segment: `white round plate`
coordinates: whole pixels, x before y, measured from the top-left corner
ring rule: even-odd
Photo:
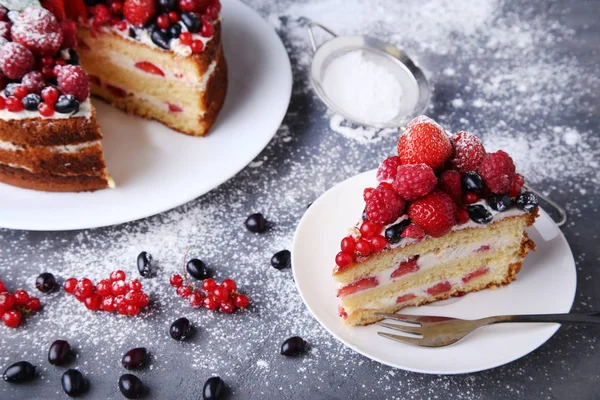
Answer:
[[[363,188],[375,186],[375,169],[353,177],[332,188],[313,203],[301,220],[295,234],[292,265],[295,281],[305,304],[322,326],[343,343],[367,357],[390,366],[416,372],[436,374],[454,374],[475,372],[492,368],[511,362],[531,352],[548,340],[558,329],[558,324],[502,324],[481,328],[453,346],[438,348],[423,348],[395,342],[378,336],[376,331],[386,331],[376,325],[362,327],[351,327],[343,324],[337,314],[336,285],[331,275],[341,239],[346,235],[348,227],[353,226],[362,213],[364,206],[362,195]],[[576,270],[571,251],[562,233],[546,213],[541,210],[541,215],[528,232],[538,249],[529,254],[516,281],[500,289],[483,291],[429,305],[404,309],[402,313],[413,314],[449,316],[470,319],[503,314],[554,313],[569,312],[574,299],[576,287]]]
[[[157,214],[185,203],[211,190],[237,173],[257,156],[275,134],[287,110],[291,94],[292,82],[291,67],[287,53],[277,34],[256,12],[237,0],[223,0],[223,44],[229,68],[229,84],[225,104],[210,134],[204,138],[190,137],[173,131],[159,123],[128,115],[94,99],[103,134],[107,166],[117,185],[115,189],[84,193],[48,193],[22,189],[0,184],[0,227],[33,230],[65,230],[91,228],[122,223]]]

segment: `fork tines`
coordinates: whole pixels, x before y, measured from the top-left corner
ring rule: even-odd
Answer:
[[[415,315],[402,314],[384,313],[377,313],[374,315],[376,315],[383,318],[395,320],[397,321],[420,326],[423,324],[420,321],[421,316]]]

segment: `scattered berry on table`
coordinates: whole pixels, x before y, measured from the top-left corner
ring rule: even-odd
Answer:
[[[70,345],[67,341],[63,340],[55,340],[51,345],[48,352],[48,361],[50,364],[59,366],[64,365],[69,362],[72,357],[72,350]]]
[[[244,223],[245,227],[250,231],[256,233],[262,233],[267,229],[268,225],[267,221],[261,213],[256,213],[248,216]]]
[[[143,347],[137,347],[139,348],[134,348],[126,352],[123,356],[121,362],[124,368],[130,370],[143,368],[147,365],[148,357],[147,349]]]
[[[19,383],[26,382],[32,380],[35,376],[35,366],[30,363],[26,361],[19,361],[7,367],[2,376],[3,380],[13,383]]]
[[[152,258],[151,254],[147,253],[146,251],[142,251],[137,258],[137,267],[139,272],[141,276],[146,277],[151,276],[152,272]]]
[[[272,267],[276,269],[280,270],[291,267],[291,252],[288,250],[281,250],[273,255],[270,262]]]
[[[129,399],[135,399],[139,398],[143,395],[145,390],[143,384],[140,379],[136,376],[132,374],[124,374],[119,378],[118,385],[119,389],[123,396]]]
[[[186,270],[189,275],[198,280],[203,280],[212,277],[212,271],[209,270],[204,262],[198,259],[190,259],[186,265]]]
[[[68,396],[73,397],[79,396],[86,392],[87,388],[87,381],[83,375],[79,370],[74,369],[70,369],[63,373],[61,380],[61,385],[63,390]]]
[[[285,340],[281,346],[280,354],[285,356],[292,357],[300,355],[307,350],[307,342],[299,336],[295,336],[289,338]]]
[[[56,280],[53,274],[46,272],[44,272],[37,277],[35,283],[36,288],[43,293],[47,293],[51,292],[55,290],[57,286]]]
[[[225,394],[225,383],[220,377],[216,376],[210,378],[205,382],[203,387],[202,396],[203,400],[218,400],[222,399]]]
[[[170,336],[174,339],[179,341],[184,340],[191,335],[192,331],[191,325],[188,319],[184,317],[178,319],[172,323],[169,330]]]

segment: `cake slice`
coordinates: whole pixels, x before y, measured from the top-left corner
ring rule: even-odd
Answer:
[[[79,65],[75,45],[75,25],[67,21],[60,21],[49,11],[40,7],[29,7],[21,12],[0,8],[0,96],[0,182],[25,188],[48,191],[90,191],[114,186],[106,169],[101,143],[102,138],[96,118],[95,111],[89,99],[89,84],[87,76]]]
[[[223,104],[227,88],[227,67],[221,41],[221,6],[219,0],[198,0],[174,1],[142,0],[108,1],[102,0],[74,15],[78,22],[78,51],[82,66],[90,76],[92,94],[123,110],[145,118],[154,119],[180,132],[195,136],[205,136],[214,123]]]
[[[398,155],[386,159],[377,171],[377,183],[364,191],[365,207],[362,218],[341,241],[341,250],[337,255],[333,276],[338,285],[339,315],[348,325],[366,325],[380,320],[376,313],[392,313],[409,306],[417,306],[485,289],[506,285],[515,280],[525,257],[535,246],[526,233],[526,228],[533,224],[538,214],[538,201],[534,195],[521,189],[525,180],[516,172],[512,158],[502,150],[487,154],[479,138],[464,131],[452,136],[428,117],[419,117],[409,123],[398,142]]]

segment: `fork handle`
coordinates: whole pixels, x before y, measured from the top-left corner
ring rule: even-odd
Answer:
[[[550,314],[516,315],[509,315],[489,317],[483,319],[489,324],[508,322],[514,322],[555,323],[566,324],[570,325],[577,324],[600,325],[600,312],[595,313],[581,314],[564,313],[562,314]]]

